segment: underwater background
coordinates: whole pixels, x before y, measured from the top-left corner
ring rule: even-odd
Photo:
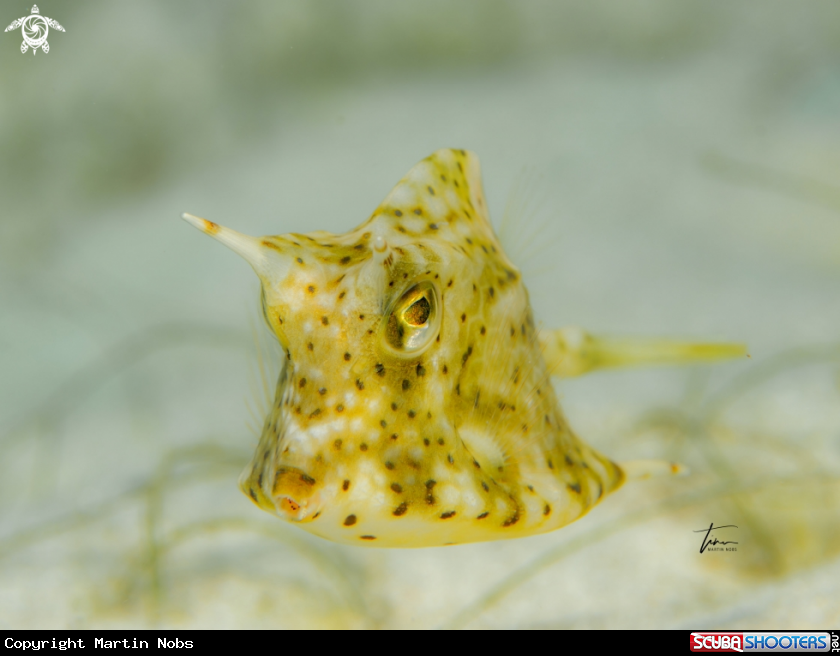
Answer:
[[[50,51],[21,54],[19,29],[0,37],[0,628],[232,627],[395,628],[824,628],[840,624],[840,7],[822,2],[463,0],[339,0],[216,2],[46,0],[38,8],[67,29],[49,32]],[[253,235],[322,230],[345,232],[363,221],[412,165],[440,147],[468,148],[480,157],[491,216],[530,290],[537,321],[550,328],[577,324],[595,333],[747,342],[750,359],[709,366],[622,370],[555,382],[564,410],[580,438],[616,460],[667,458],[689,466],[689,476],[630,483],[572,526],[538,537],[433,549],[393,550],[343,546],[318,539],[257,509],[235,484],[255,446],[264,394],[259,364],[274,376],[279,364],[260,322],[257,278],[246,264],[178,219],[185,210]],[[699,552],[703,528],[734,524],[737,552]],[[2,25],[31,12],[27,1],[2,3]]]

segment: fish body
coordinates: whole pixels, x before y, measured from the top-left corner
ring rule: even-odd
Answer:
[[[579,518],[624,481],[623,469],[580,440],[568,425],[549,379],[557,364],[546,360],[545,351],[560,359],[568,341],[537,330],[523,277],[503,251],[489,220],[477,156],[465,150],[443,149],[415,165],[362,225],[342,235],[320,232],[252,238],[188,214],[184,218],[247,258],[261,279],[264,317],[285,353],[285,363],[254,457],[240,479],[240,487],[259,507],[326,539],[349,544],[388,547],[426,547],[519,537],[555,530]]]

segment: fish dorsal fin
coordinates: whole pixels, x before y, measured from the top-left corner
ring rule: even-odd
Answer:
[[[455,235],[462,236],[473,235],[478,238],[498,242],[491,226],[481,180],[481,172],[478,157],[470,151],[451,149],[440,149],[414,166],[389,193],[368,221],[384,221],[396,230],[413,234],[434,233],[445,239],[452,239]]]

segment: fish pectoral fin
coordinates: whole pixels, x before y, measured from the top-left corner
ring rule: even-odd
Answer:
[[[668,475],[672,476],[684,475],[690,472],[687,467],[678,463],[661,460],[633,460],[619,463],[619,467],[624,473],[628,480],[641,480]]]
[[[616,367],[659,365],[681,365],[744,357],[748,357],[746,345],[734,343],[703,343],[678,341],[655,338],[609,337],[596,337],[575,326],[554,330],[539,330],[539,338],[549,369],[554,376],[565,377],[579,376],[597,369]]]

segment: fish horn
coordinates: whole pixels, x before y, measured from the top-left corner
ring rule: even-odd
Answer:
[[[552,375],[563,377],[579,376],[595,369],[634,366],[661,365],[667,364],[678,365],[744,357],[748,357],[746,345],[735,343],[701,343],[676,341],[653,338],[603,337],[593,336],[578,328],[570,328],[555,330],[540,331],[539,339]]]
[[[689,471],[687,467],[678,463],[661,460],[635,460],[618,463],[620,468],[628,480],[642,480],[654,477],[659,477],[667,475],[674,475],[679,476],[688,474]]]
[[[259,239],[249,236],[188,213],[183,213],[181,217],[195,227],[228,247],[241,256],[260,274],[265,268],[266,253],[264,247]]]

